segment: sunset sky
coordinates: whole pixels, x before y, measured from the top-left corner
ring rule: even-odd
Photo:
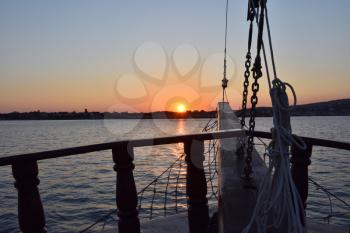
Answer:
[[[42,111],[82,111],[86,108],[91,111],[141,111],[172,110],[183,103],[187,109],[215,110],[215,103],[221,96],[219,87],[222,77],[222,53],[224,44],[225,0],[214,1],[184,0],[173,1],[165,0],[120,1],[110,0],[24,0],[20,1],[0,0],[0,112],[41,110]],[[278,77],[292,84],[297,92],[299,103],[306,103],[345,98],[350,98],[350,25],[350,0],[293,0],[269,0],[268,5]],[[247,46],[248,23],[246,21],[247,1],[230,0],[229,13],[228,45],[230,84],[227,93],[230,102],[234,108],[239,108],[241,101],[244,62]],[[262,85],[259,95],[261,107],[270,104],[265,74],[260,81]],[[252,53],[255,55],[255,40]]]

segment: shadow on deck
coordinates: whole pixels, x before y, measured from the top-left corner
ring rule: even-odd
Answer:
[[[189,232],[188,226],[188,222],[187,213],[183,213],[174,215],[141,222],[141,229],[143,233],[155,233],[153,232],[162,233],[182,233]],[[349,230],[344,227],[336,226],[318,222],[314,222],[308,219],[308,223],[307,230],[308,233],[349,233]],[[115,229],[106,230],[102,233],[114,233],[118,232],[116,227]]]

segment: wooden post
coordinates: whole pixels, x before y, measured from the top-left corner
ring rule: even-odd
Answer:
[[[186,156],[187,169],[186,180],[186,191],[188,199],[188,215],[189,229],[190,233],[203,233],[207,232],[209,223],[209,215],[207,195],[207,185],[203,166],[204,156],[204,142],[196,140],[192,140],[184,142],[184,148]]]
[[[291,171],[292,177],[296,186],[303,203],[304,209],[306,208],[306,202],[308,195],[308,167],[311,163],[310,156],[311,158],[312,150],[312,145],[307,145],[307,146],[306,150],[302,150],[297,146],[293,144],[291,148],[291,155],[292,153],[291,164],[292,162]]]
[[[23,233],[46,233],[45,224],[45,217],[43,208],[38,188],[40,181],[38,178],[38,166],[36,161],[32,161],[28,162],[21,162],[12,164],[12,172],[15,179],[15,186],[18,192],[18,216],[19,224],[20,228]]]
[[[133,148],[128,148],[128,144],[126,143],[121,146],[117,148],[112,148],[113,160],[115,164],[114,169],[117,173],[116,192],[116,202],[118,210],[118,215],[119,219],[118,226],[118,233],[140,233],[140,222],[139,222],[137,206],[138,200],[135,182],[134,180],[133,173],[134,165],[132,161],[134,157],[133,152]]]

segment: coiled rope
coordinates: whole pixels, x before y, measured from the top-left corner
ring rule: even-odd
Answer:
[[[293,139],[290,118],[290,112],[292,108],[289,105],[288,96],[286,93],[286,86],[291,89],[294,99],[294,106],[297,101],[296,94],[293,88],[290,84],[282,82],[277,76],[270,29],[268,18],[268,13],[265,0],[260,0],[261,12],[257,25],[263,25],[265,19],[266,21],[274,78],[271,83],[268,74],[268,79],[270,94],[273,110],[273,138],[267,149],[267,155],[269,159],[269,165],[266,173],[259,187],[256,205],[249,223],[243,231],[243,233],[250,232],[255,222],[258,233],[265,233],[271,227],[277,229],[281,227],[282,223],[288,221],[283,232],[294,233],[301,233],[306,231],[305,224],[305,215],[302,202],[290,172],[290,161],[289,157],[291,144],[293,144],[302,149],[307,147],[301,139],[299,144]],[[265,50],[261,41],[258,51],[262,46],[266,68],[267,64]],[[257,38],[261,40],[262,31]],[[254,1],[250,0],[250,4],[254,4]]]
[[[290,116],[289,114],[290,110],[288,102],[288,97],[286,93],[286,84],[277,79],[272,82],[273,87],[270,92],[273,108],[274,123],[273,134],[273,139],[267,149],[267,155],[269,159],[269,165],[266,173],[260,185],[257,202],[253,212],[252,217],[248,225],[243,232],[248,233],[256,222],[258,232],[262,233],[267,231],[269,227],[277,228],[281,227],[282,222],[288,221],[286,232],[291,233],[298,233],[305,232],[305,217],[302,202],[294,183],[290,171],[289,148],[295,141],[291,135]],[[302,143],[296,145],[301,148],[306,147],[305,143],[301,141]]]

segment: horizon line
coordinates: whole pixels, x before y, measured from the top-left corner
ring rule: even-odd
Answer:
[[[98,111],[89,111],[86,107],[85,110],[80,112],[75,110],[71,111],[41,111],[39,108],[38,110],[26,111],[21,112],[16,110],[9,112],[0,112],[0,114],[21,113],[33,113],[37,112],[44,113],[120,113],[137,114],[141,114],[158,113],[162,112],[173,113],[181,114],[195,112],[212,112],[216,111],[215,109],[211,110],[205,110],[203,109],[199,110],[193,109],[195,110],[188,110],[185,112],[180,112],[165,110],[160,110],[148,112],[134,112],[122,111],[118,112]],[[308,103],[298,104],[295,106],[300,106],[314,104],[318,104],[330,102],[339,101],[350,100],[350,96],[349,98],[335,99],[325,101],[315,102]],[[256,108],[272,108],[272,106],[259,106]],[[236,111],[241,110],[241,108],[237,109],[234,110]],[[249,109],[251,108],[246,108]]]

